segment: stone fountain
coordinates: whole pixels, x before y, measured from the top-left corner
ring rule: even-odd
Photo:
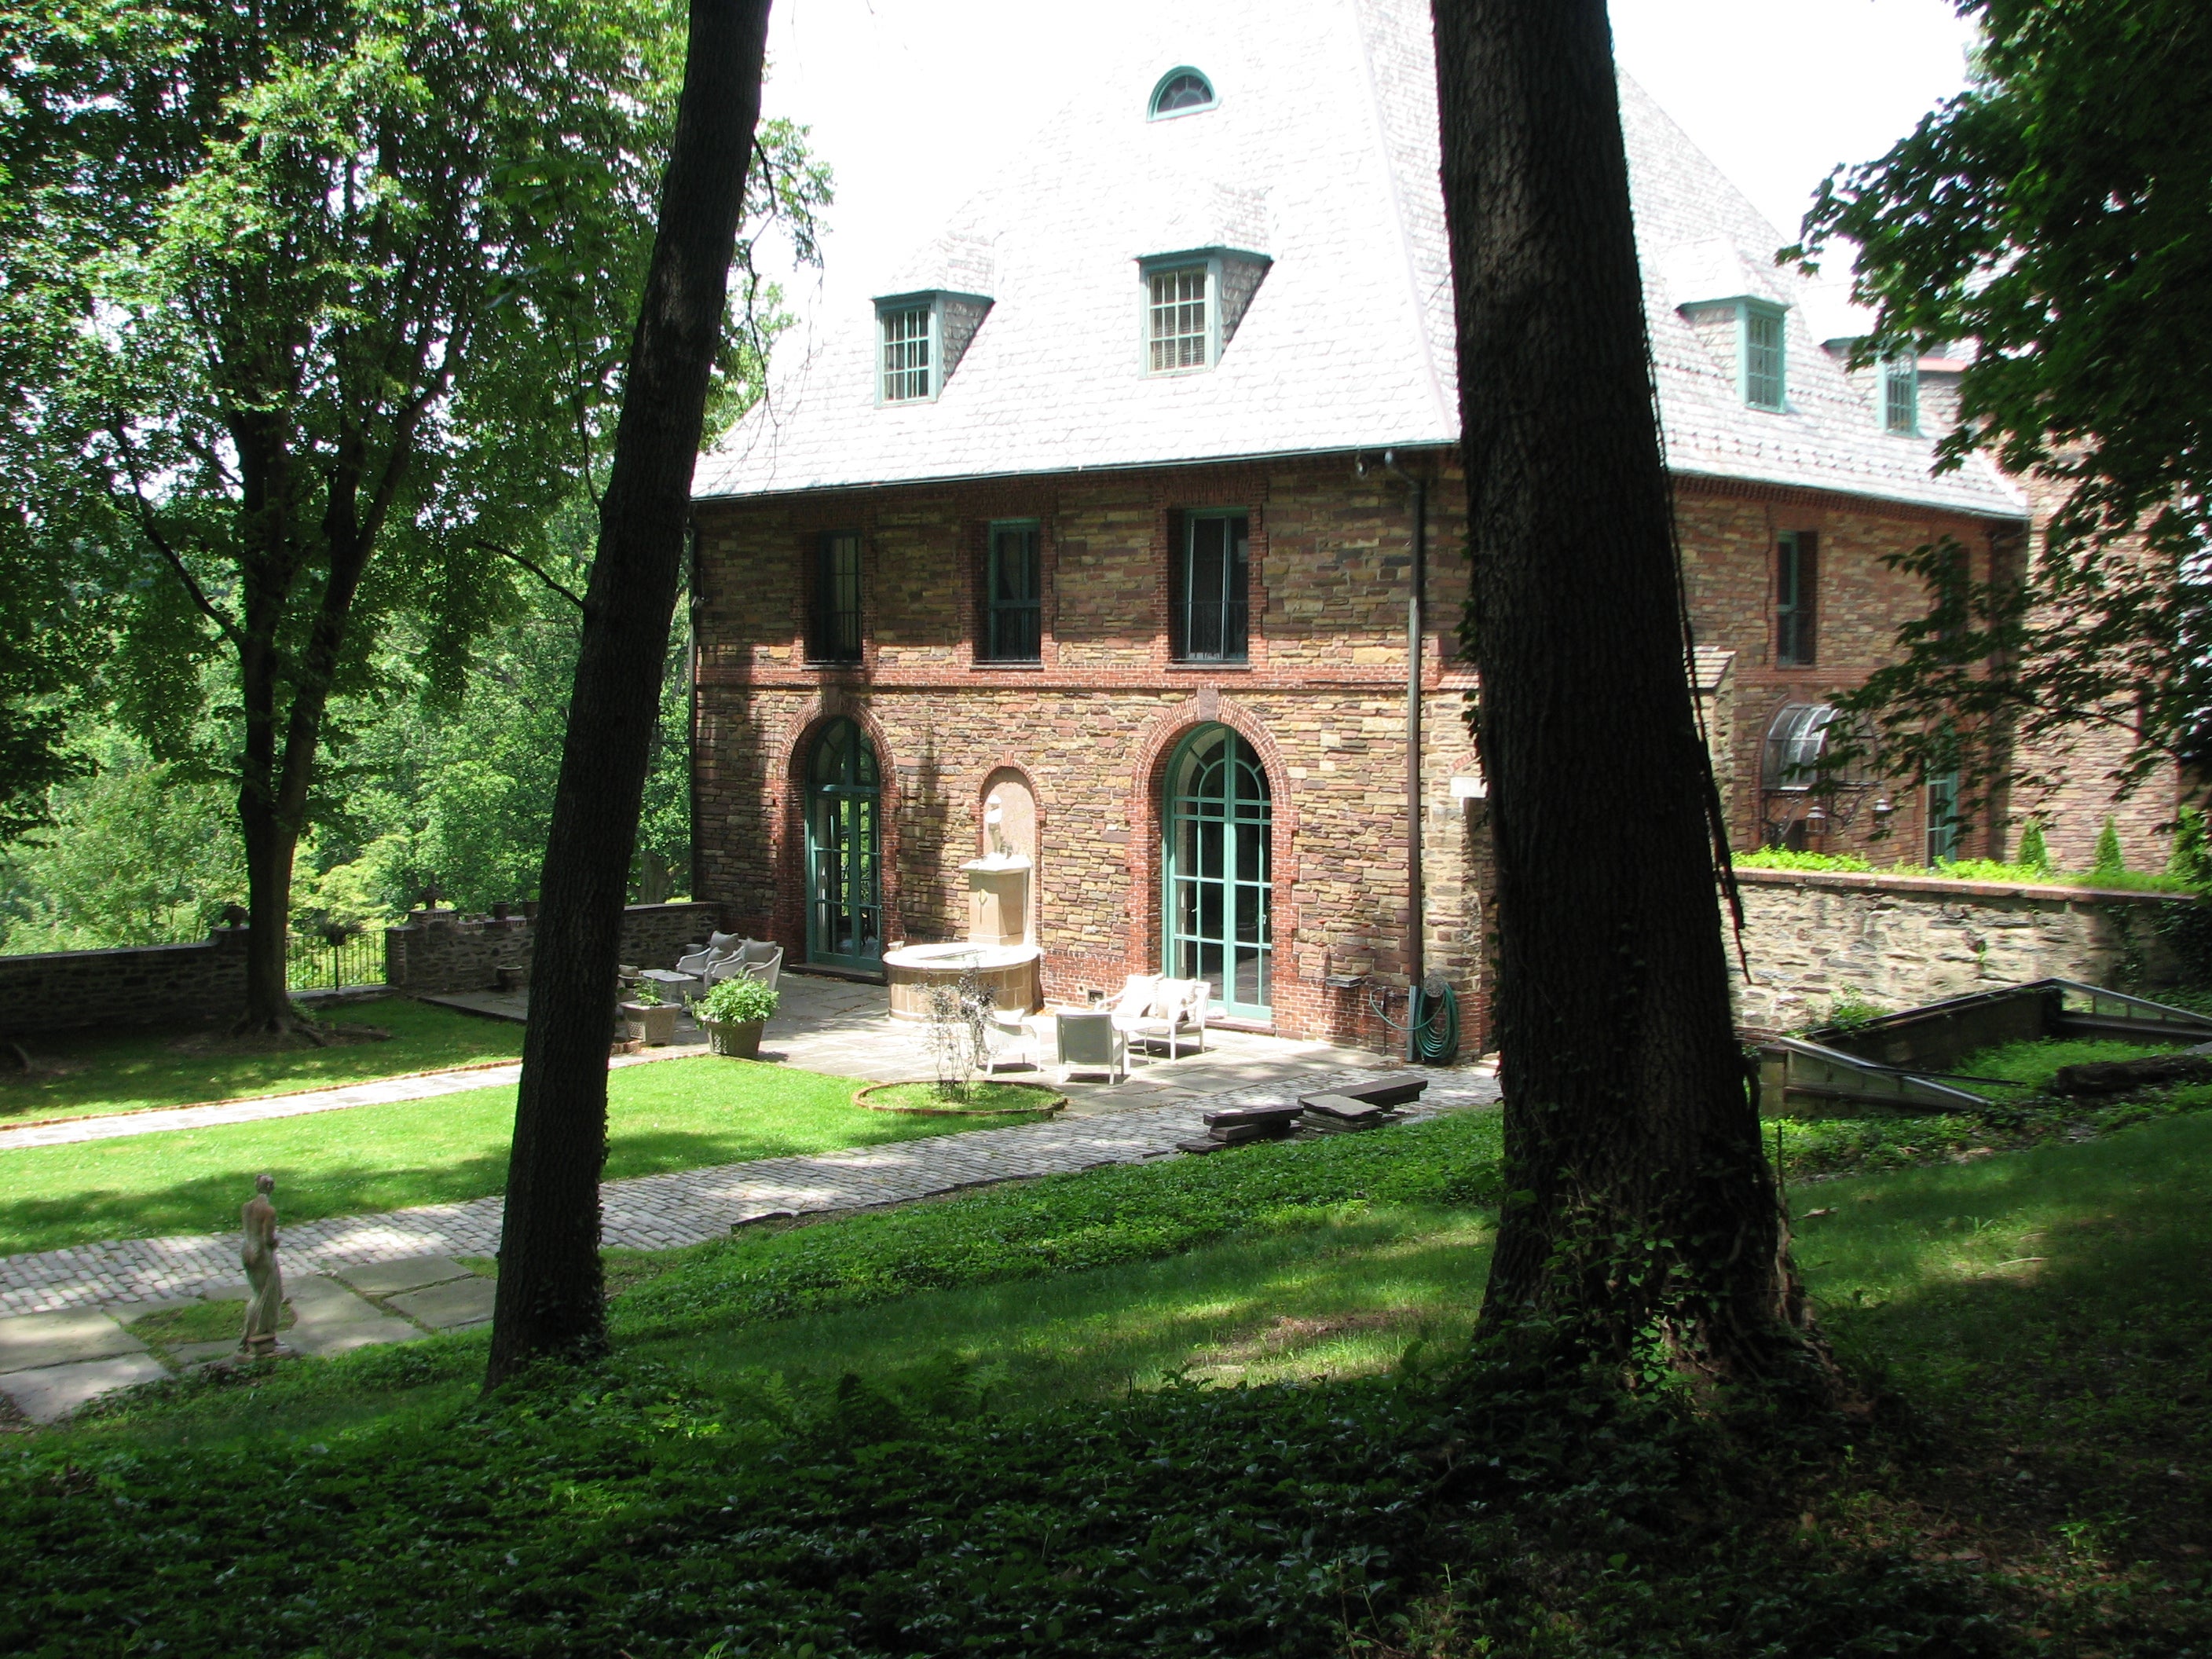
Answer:
[[[927,988],[951,983],[971,975],[988,990],[1000,1012],[1026,1015],[1041,1006],[1041,951],[1034,941],[1031,884],[1036,864],[1030,854],[1009,837],[1009,828],[1034,835],[1034,811],[1026,811],[1026,790],[1018,799],[1008,799],[1018,785],[1000,784],[988,798],[982,816],[988,851],[963,865],[969,891],[969,931],[965,942],[903,945],[885,953],[884,961],[892,1018],[916,1022],[928,1018]],[[1009,825],[1010,807],[1020,822]]]

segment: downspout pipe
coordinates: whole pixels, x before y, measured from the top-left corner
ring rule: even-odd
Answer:
[[[1408,985],[1407,1060],[1418,1060],[1419,1020],[1416,1014],[1425,979],[1421,740],[1424,617],[1426,557],[1425,487],[1424,482],[1398,467],[1393,450],[1382,453],[1381,471],[1407,487],[1412,520],[1411,568],[1408,590],[1407,633],[1408,657],[1406,707],[1406,838],[1408,888],[1407,921],[1405,949]]]

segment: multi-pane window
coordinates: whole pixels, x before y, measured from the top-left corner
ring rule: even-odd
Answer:
[[[1248,650],[1249,518],[1240,513],[1205,513],[1186,516],[1176,598],[1176,654],[1182,660],[1243,660]]]
[[[1815,661],[1817,599],[1817,548],[1815,534],[1810,531],[1782,533],[1776,544],[1775,574],[1776,662],[1781,665],[1811,666]]]
[[[881,314],[883,362],[882,400],[887,403],[928,398],[932,395],[931,307],[926,305],[884,310]]]
[[[1041,575],[1040,530],[1035,524],[1000,523],[990,527],[985,572],[985,600],[981,656],[983,660],[1026,662],[1038,661],[1041,651]]]
[[[1745,301],[1741,313],[1742,396],[1748,405],[1773,411],[1784,409],[1786,392],[1784,317],[1782,311],[1757,302]]]
[[[1888,434],[1916,436],[1918,431],[1917,374],[1917,358],[1910,352],[1893,355],[1883,360],[1882,374],[1884,428]]]
[[[856,662],[861,659],[860,538],[857,533],[838,532],[823,536],[818,544],[814,577],[808,657],[818,662]]]
[[[1202,72],[1187,67],[1170,71],[1155,88],[1148,113],[1153,118],[1211,108],[1216,100],[1212,86]]]
[[[1150,372],[1163,373],[1208,365],[1208,272],[1203,264],[1152,271],[1149,275],[1148,333]]]
[[[1954,770],[1929,775],[1926,787],[1925,863],[1931,866],[1957,858],[1960,839],[1958,811],[1960,787],[1958,774]]]

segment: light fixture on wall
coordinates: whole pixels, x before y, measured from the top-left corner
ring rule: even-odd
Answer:
[[[1871,809],[1878,831],[1886,829],[1894,813],[1895,808],[1887,796],[1883,795],[1876,799]]]
[[[1825,836],[1828,828],[1828,817],[1820,802],[1814,800],[1808,807],[1804,816],[1806,832],[1808,837],[1816,838]]]

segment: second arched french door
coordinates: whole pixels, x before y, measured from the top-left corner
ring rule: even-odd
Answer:
[[[1166,772],[1164,803],[1163,892],[1165,971],[1175,977],[1211,981],[1216,1011],[1236,1018],[1269,1018],[1272,993],[1271,865],[1271,799],[1265,772],[1250,747],[1229,727],[1211,724],[1194,730],[1177,746]]]
[[[833,720],[817,739],[806,774],[807,949],[809,962],[866,972],[880,970],[882,952],[880,788],[878,759],[861,729],[848,718]]]

